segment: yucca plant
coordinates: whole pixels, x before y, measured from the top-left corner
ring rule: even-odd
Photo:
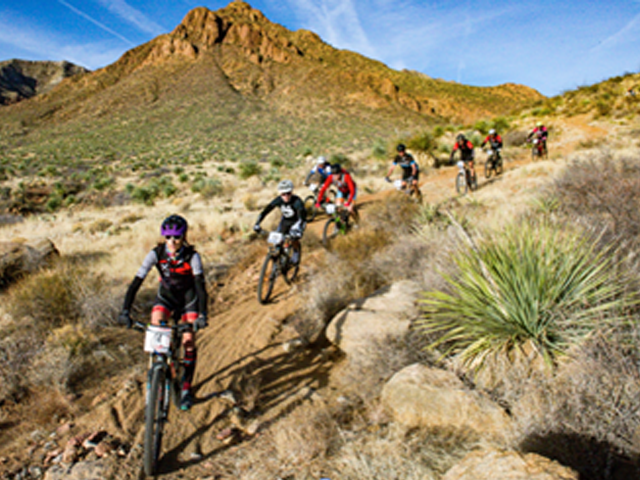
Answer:
[[[445,355],[457,353],[465,364],[475,369],[481,368],[488,357],[535,349],[550,366],[573,344],[578,342],[596,328],[621,319],[624,309],[631,301],[624,293],[624,280],[612,247],[603,249],[594,236],[575,230],[567,230],[547,222],[539,223],[520,223],[475,245],[464,245],[452,257],[457,273],[444,276],[450,291],[428,291],[423,301],[424,315],[416,327],[430,339],[427,348],[442,348]]]

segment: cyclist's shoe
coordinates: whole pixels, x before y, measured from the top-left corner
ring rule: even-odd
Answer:
[[[190,391],[188,390],[182,390],[181,394],[180,405],[180,409],[183,411],[189,411],[193,404],[193,399]]]

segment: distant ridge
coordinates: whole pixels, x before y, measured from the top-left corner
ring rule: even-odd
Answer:
[[[79,74],[89,72],[85,68],[66,61],[32,61],[13,59],[6,61],[0,62],[0,104],[5,105],[10,104],[47,92],[60,83],[64,79]]]

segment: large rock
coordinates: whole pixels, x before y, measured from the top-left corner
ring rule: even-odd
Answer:
[[[84,462],[80,462],[70,466],[64,465],[56,465],[49,469],[44,476],[44,480],[104,480],[105,476],[105,467],[101,461],[88,461]]]
[[[384,406],[397,424],[408,429],[416,427],[439,428],[451,428],[474,432],[479,435],[500,443],[509,442],[512,430],[511,419],[503,410],[489,399],[474,391],[469,390],[453,373],[419,364],[414,364],[395,374],[383,387],[381,399]]]
[[[472,451],[460,462],[453,467],[444,475],[443,480],[578,480],[579,476],[577,472],[554,461],[533,453],[523,454],[512,451],[491,450]]]
[[[386,341],[390,337],[400,337],[406,334],[411,323],[419,314],[416,303],[420,289],[416,282],[402,281],[391,286],[386,292],[369,297],[357,303],[342,311],[333,318],[327,327],[326,336],[332,343],[345,353],[350,361],[355,361],[369,355],[373,343]]]
[[[0,287],[4,287],[16,279],[24,275],[31,273],[48,264],[51,260],[60,255],[54,244],[49,239],[40,239],[30,243],[12,242],[0,242]]]

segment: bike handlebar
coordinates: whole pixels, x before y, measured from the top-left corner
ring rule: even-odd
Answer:
[[[183,333],[193,329],[193,325],[190,323],[180,323],[175,325],[164,325],[164,327],[168,327],[173,330],[177,330],[178,333]],[[145,332],[148,326],[148,324],[141,322],[137,320],[133,323],[132,328],[141,332]]]

